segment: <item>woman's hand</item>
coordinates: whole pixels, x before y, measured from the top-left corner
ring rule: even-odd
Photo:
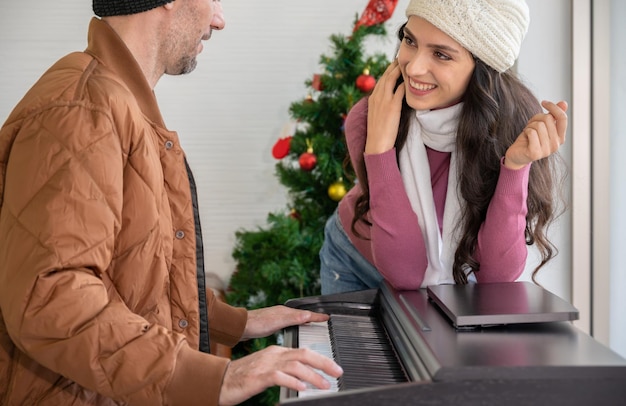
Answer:
[[[388,151],[393,148],[397,135],[405,89],[404,84],[395,89],[396,82],[401,75],[401,71],[396,59],[388,67],[377,83],[372,93],[369,97],[368,103],[367,138],[365,148],[365,154],[378,154]]]
[[[556,104],[548,101],[543,101],[542,105],[547,111],[547,113],[541,113],[532,117],[522,132],[511,146],[506,151],[504,164],[507,168],[516,170],[521,168],[534,161],[547,157],[557,151],[561,145],[565,142],[565,137],[568,119],[566,113],[568,106],[565,101],[561,101]]]

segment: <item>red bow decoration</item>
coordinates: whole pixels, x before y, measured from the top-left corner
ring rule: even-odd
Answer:
[[[360,18],[355,25],[354,30],[355,31],[362,25],[370,26],[382,23],[389,19],[392,15],[397,4],[397,0],[369,0],[369,2],[362,14]]]

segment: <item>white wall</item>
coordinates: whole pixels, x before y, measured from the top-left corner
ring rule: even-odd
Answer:
[[[571,6],[569,0],[553,0],[548,2],[540,0],[527,0],[531,17],[529,31],[522,45],[517,65],[519,74],[539,99],[555,101],[566,100],[571,104],[571,84],[572,80],[571,67]],[[559,255],[540,270],[537,279],[545,288],[566,299],[571,301],[571,258],[570,254],[571,238],[571,228],[569,208],[557,221],[550,230],[549,236],[559,250]],[[539,258],[537,251],[531,247],[526,271],[521,279],[529,280],[533,269],[538,264]],[[560,150],[568,165],[571,161],[571,147],[567,142]],[[570,191],[564,190],[566,197]],[[568,135],[572,132],[568,128]]]
[[[626,274],[623,263],[626,246],[626,193],[626,183],[623,178],[626,171],[626,161],[623,157],[626,153],[626,118],[624,114],[626,110],[626,56],[623,51],[626,47],[626,3],[621,0],[611,0],[611,36],[610,53],[611,57],[610,72],[611,88],[610,141],[611,151],[610,162],[611,218],[610,275],[611,279],[610,302],[610,346],[626,358],[626,349],[626,297],[624,293],[626,289]]]
[[[181,77],[164,77],[155,88],[167,126],[179,132],[199,187],[207,271],[215,273],[226,283],[236,267],[231,257],[235,231],[264,225],[268,212],[285,209],[285,191],[274,176],[274,160],[271,155],[271,148],[289,121],[288,108],[291,103],[306,96],[304,81],[319,71],[320,54],[329,52],[329,35],[337,33],[349,34],[354,20],[367,4],[367,0],[318,0],[311,2],[276,0],[268,2],[224,0],[223,5],[226,18],[226,29],[215,33],[199,57],[198,68],[192,74]],[[21,0],[0,2],[0,123],[4,120],[24,93],[49,65],[66,53],[85,48],[88,22],[92,15],[90,0]],[[398,27],[408,0],[400,0],[394,18],[389,22],[390,32]],[[392,38],[371,43],[372,49],[391,53],[396,41]]]
[[[199,187],[207,269],[227,282],[235,266],[231,256],[235,231],[264,225],[267,212],[285,209],[285,191],[274,176],[274,160],[271,155],[271,148],[289,121],[288,110],[290,103],[306,96],[304,81],[320,70],[319,59],[322,54],[330,52],[328,36],[335,33],[349,34],[354,18],[362,12],[368,0],[318,0],[314,2],[299,2],[288,0],[265,2],[225,0],[223,4],[226,17],[226,29],[215,33],[199,58],[198,68],[192,74],[181,77],[164,77],[155,88],[167,125],[179,132]],[[67,52],[84,49],[91,2],[83,0],[57,0],[53,2],[23,0],[19,2],[3,2],[0,6],[0,86],[3,96],[0,102],[0,120],[7,115],[25,91],[53,61]],[[543,47],[547,35],[556,43],[567,43],[568,37],[566,1],[557,1],[544,4],[535,0],[529,2],[532,14],[531,28],[521,52],[518,70],[540,98],[567,99],[569,81],[563,73],[568,70],[568,46]],[[562,253],[540,276],[540,281],[549,289],[566,298],[569,294],[567,251],[567,225],[553,233]],[[393,34],[404,20],[404,11],[409,0],[400,0],[393,17],[387,23],[389,34],[388,40],[374,40],[370,45],[371,52],[382,51],[390,56],[396,44]],[[529,270],[536,265],[531,251]]]
[[[215,33],[199,58],[198,68],[190,75],[182,77],[164,77],[156,89],[166,123],[179,132],[198,183],[205,245],[207,271],[216,273],[226,284],[236,265],[231,257],[235,231],[264,225],[268,212],[285,209],[285,191],[274,176],[274,160],[271,155],[271,148],[289,121],[288,110],[290,103],[306,96],[304,81],[319,71],[321,54],[330,52],[328,37],[335,33],[349,34],[354,19],[365,7],[367,0],[318,0],[311,2],[276,0],[269,2],[223,0],[227,29]],[[92,15],[90,0],[21,0],[0,2],[0,122],[4,120],[23,94],[48,66],[66,53],[85,48],[88,22]],[[539,97],[552,100],[569,99],[571,78],[570,0],[528,0],[531,11],[530,31],[523,45],[517,70]],[[570,215],[568,211],[550,233],[562,253],[540,273],[539,280],[545,287],[566,299],[570,299]],[[390,56],[396,44],[393,33],[404,20],[404,10],[409,0],[400,0],[394,15],[388,23],[389,40],[369,43],[371,51],[383,51]],[[530,271],[537,263],[532,249],[527,270],[523,278],[528,280]],[[570,157],[569,146],[564,146],[564,155]],[[623,194],[615,197],[624,201]]]
[[[363,0],[318,0],[311,2],[280,0],[265,2],[224,0],[223,4],[226,17],[226,29],[215,33],[199,58],[198,68],[188,77],[164,77],[156,88],[167,124],[179,132],[197,181],[202,202],[201,209],[207,268],[227,282],[236,265],[231,257],[235,231],[241,228],[249,230],[264,225],[268,212],[286,209],[286,191],[274,176],[275,161],[270,150],[289,122],[288,108],[291,103],[307,96],[307,90],[303,82],[320,72],[320,56],[331,52],[329,36],[336,33],[349,34],[354,20],[368,2]],[[378,39],[371,43],[371,49],[391,54],[396,42],[391,34],[389,39]],[[408,0],[400,0],[393,19],[388,22],[390,34],[401,24]]]

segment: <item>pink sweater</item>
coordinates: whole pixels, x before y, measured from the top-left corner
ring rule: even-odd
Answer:
[[[369,239],[359,238],[352,233],[351,226],[354,213],[354,204],[361,191],[358,183],[340,200],[338,211],[341,222],[351,241],[361,254],[376,267],[386,280],[399,289],[415,289],[420,287],[427,267],[426,248],[416,215],[411,207],[396,160],[395,149],[380,154],[364,155],[364,149],[367,132],[367,100],[363,99],[354,106],[346,119],[345,128],[346,139],[351,159],[359,180],[363,179],[363,167],[367,170],[370,193],[370,206],[369,219],[373,225],[367,228],[361,221],[357,225],[358,232]],[[515,281],[524,270],[527,254],[524,232],[526,223],[529,165],[517,171],[508,169],[502,165],[495,193],[490,203],[485,220],[479,232],[476,258],[480,263],[480,271],[476,275],[478,282]],[[441,229],[446,194],[451,153],[440,152],[427,148],[434,199],[439,224]]]

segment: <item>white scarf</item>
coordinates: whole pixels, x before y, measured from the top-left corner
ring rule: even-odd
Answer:
[[[416,214],[425,242],[428,259],[428,266],[421,287],[454,282],[452,268],[458,240],[456,222],[460,209],[457,187],[456,133],[459,115],[462,108],[462,102],[453,106],[438,110],[429,110],[417,111],[411,119],[406,143],[399,155],[400,169],[405,188],[413,210]],[[439,229],[432,190],[430,168],[425,145],[434,150],[444,152],[451,152],[447,191],[443,219],[442,234]]]

